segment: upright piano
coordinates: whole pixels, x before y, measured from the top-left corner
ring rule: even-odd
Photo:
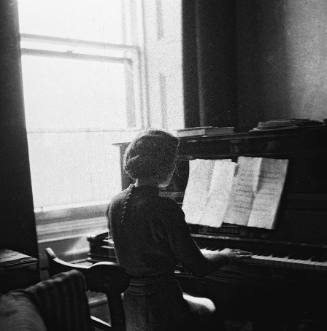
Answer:
[[[253,257],[226,266],[205,277],[196,277],[180,267],[176,267],[176,274],[184,290],[196,295],[210,297],[215,303],[219,312],[228,320],[250,320],[253,330],[327,330],[326,302],[327,298],[327,126],[275,131],[268,131],[245,133],[236,133],[232,135],[212,137],[188,137],[180,140],[177,170],[170,186],[160,194],[173,198],[181,205],[188,178],[189,160],[198,158],[207,159],[231,159],[236,162],[239,156],[276,158],[289,160],[288,170],[275,228],[270,230],[225,224],[218,228],[190,225],[190,232],[200,248],[221,249],[227,247],[244,249],[254,253]],[[90,259],[94,261],[115,259],[113,243],[107,233],[88,238],[90,246]],[[131,181],[122,171],[122,187],[127,187]],[[119,144],[121,160],[127,144]]]

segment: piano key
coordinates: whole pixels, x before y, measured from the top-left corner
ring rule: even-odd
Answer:
[[[313,261],[322,262],[327,261],[327,258],[323,256],[313,256],[312,259]]]
[[[288,254],[289,258],[296,259],[304,260],[308,260],[312,258],[312,254],[310,253],[295,253],[293,254]]]
[[[296,259],[289,257],[279,257],[272,255],[267,256],[254,254],[248,259],[244,259],[244,263],[255,264],[269,265],[273,267],[280,267],[294,269],[309,269],[322,270],[327,271],[327,261],[314,261],[311,259]]]
[[[320,259],[320,262],[314,257],[309,254],[305,254],[303,258],[297,254],[293,254],[285,256],[285,254],[280,253],[274,254],[270,253],[266,251],[267,252],[261,252],[253,255],[249,258],[243,258],[241,263],[255,264],[258,265],[258,264],[275,267],[283,267],[291,269],[310,269],[323,270],[327,271],[327,259]]]

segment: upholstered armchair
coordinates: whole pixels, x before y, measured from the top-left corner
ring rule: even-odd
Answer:
[[[123,269],[118,264],[105,262],[89,266],[71,264],[63,261],[56,256],[50,248],[47,252],[49,263],[50,278],[24,289],[14,290],[0,296],[0,331],[89,331],[98,330],[125,331],[125,326],[124,314],[121,295],[128,285],[129,280]],[[110,314],[110,323],[106,323],[98,318],[91,316],[87,293],[88,290],[106,293]]]
[[[78,271],[73,270],[58,274],[48,280],[42,281],[25,289],[18,290],[14,290],[0,296],[0,330],[7,331],[94,331],[94,326],[99,327],[100,323],[94,323],[91,316],[86,293],[86,289],[85,277]],[[102,330],[111,330],[110,326],[102,322],[101,327]]]

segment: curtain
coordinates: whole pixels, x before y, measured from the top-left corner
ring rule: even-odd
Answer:
[[[183,0],[182,5],[183,60],[184,107],[185,115],[185,127],[212,125],[217,126],[237,126],[237,116],[236,107],[237,103],[236,82],[236,62],[237,58],[236,45],[236,0]]]
[[[36,233],[33,206],[27,139],[25,124],[23,96],[21,66],[19,38],[18,9],[16,0],[0,1],[0,116],[0,183],[1,219],[0,242],[0,248],[10,248],[33,256],[38,257]]]

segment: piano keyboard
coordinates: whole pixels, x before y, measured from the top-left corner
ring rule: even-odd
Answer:
[[[267,266],[294,269],[302,269],[322,271],[327,271],[327,261],[317,261],[310,259],[296,259],[288,257],[278,257],[271,255],[267,256],[261,255],[257,255],[256,254],[248,258],[238,260],[237,262],[254,265],[263,265]]]

